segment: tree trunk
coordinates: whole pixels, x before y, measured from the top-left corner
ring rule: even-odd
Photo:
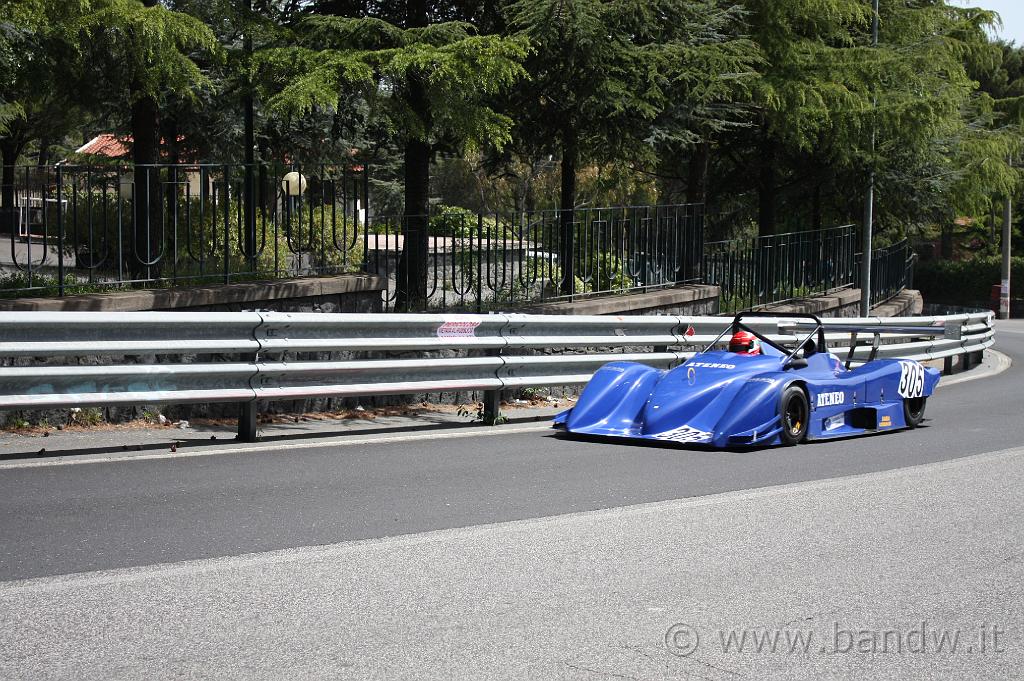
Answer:
[[[0,175],[0,226],[5,233],[17,234],[18,213],[15,206],[16,163],[21,151],[22,145],[14,139],[8,138],[0,142],[0,155],[2,155],[2,175]]]
[[[404,150],[405,206],[405,220],[403,226],[404,243],[397,270],[397,287],[396,308],[401,311],[421,311],[426,309],[427,298],[429,197],[429,169],[431,149],[428,139],[407,139]],[[431,116],[425,83],[421,77],[412,74],[407,83],[407,97],[409,106],[422,122],[425,134],[429,134],[431,127]],[[428,24],[426,0],[407,0],[406,28],[423,27]]]
[[[676,228],[682,231],[678,238],[678,262],[675,281],[692,281],[698,277],[703,256],[706,191],[706,182],[710,153],[710,144],[705,140],[696,146],[688,163],[686,200],[688,204],[700,204],[700,208],[694,208],[691,214],[689,209],[680,219],[680,223]]]
[[[397,279],[398,288],[396,305],[400,311],[411,312],[426,311],[427,301],[429,194],[429,178],[430,144],[421,140],[409,140],[405,147],[405,218],[403,226],[403,250],[398,264]]]
[[[762,152],[757,187],[759,208],[758,215],[759,235],[764,236],[775,234],[776,229],[776,189],[775,166],[775,150],[774,145],[769,139],[762,144]]]
[[[812,201],[812,208],[811,224],[813,231],[820,231],[823,225],[822,202],[822,188],[821,184],[816,184],[813,192]]]
[[[162,211],[159,198],[159,172],[156,166],[159,160],[159,107],[155,97],[142,93],[142,84],[135,80],[130,87],[131,94],[136,98],[131,109],[132,156],[135,167],[133,195],[134,205],[133,237],[132,252],[124,255],[128,260],[128,269],[133,279],[145,279],[159,275],[152,268],[160,251],[160,240],[162,231],[159,224]],[[154,7],[159,4],[159,0],[143,0],[144,7]]]
[[[577,149],[576,129],[568,122],[563,129],[562,140],[560,214],[559,264],[562,276],[559,289],[563,295],[571,295],[575,293],[575,210]]]
[[[52,142],[46,138],[42,138],[39,143],[39,150],[37,158],[37,166],[41,168],[49,165],[51,152]]]
[[[141,96],[132,106],[131,124],[133,141],[132,148],[132,157],[135,165],[133,197],[134,203],[133,250],[128,256],[128,269],[133,279],[147,279],[157,275],[153,270],[159,249],[162,230],[160,226],[161,210],[159,192],[159,170],[156,165],[159,159],[159,145],[158,104],[152,96]]]
[[[687,190],[687,203],[704,203],[706,199],[706,182],[710,153],[710,144],[705,141],[698,145],[691,156],[688,165]]]
[[[945,223],[941,230],[940,253],[940,258],[948,260],[953,258],[954,248],[954,223]]]

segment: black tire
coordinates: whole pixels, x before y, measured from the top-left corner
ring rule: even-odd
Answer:
[[[911,428],[915,428],[920,424],[923,419],[926,405],[926,397],[903,399],[903,406],[904,416],[907,427]]]
[[[784,392],[780,404],[780,413],[782,425],[782,430],[780,436],[783,444],[789,446],[798,444],[804,440],[807,434],[810,416],[809,403],[806,393],[799,386],[788,386]]]

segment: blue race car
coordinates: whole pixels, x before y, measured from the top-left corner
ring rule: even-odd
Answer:
[[[785,315],[799,331],[795,348],[786,348],[753,329],[742,320],[765,315],[739,314],[710,345],[680,366],[667,371],[632,362],[612,362],[599,369],[585,387],[575,407],[554,417],[554,425],[573,434],[724,447],[793,445],[809,439],[826,439],[915,427],[922,421],[926,402],[938,383],[940,373],[913,360],[875,359],[878,338],[867,362],[851,370],[852,351],[846,364],[827,350],[822,323],[813,315]],[[898,327],[829,327],[838,331],[896,332]],[[730,330],[733,334],[729,351],[713,349]],[[943,333],[939,328],[922,333]]]

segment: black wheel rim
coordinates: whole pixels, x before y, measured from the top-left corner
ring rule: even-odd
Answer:
[[[786,408],[786,428],[791,436],[796,437],[801,434],[806,424],[806,408],[802,400],[794,398],[789,401]]]

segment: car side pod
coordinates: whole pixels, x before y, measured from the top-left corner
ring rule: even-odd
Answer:
[[[747,379],[745,384],[732,401],[729,409],[718,423],[713,441],[714,445],[718,447],[771,445],[779,443],[779,435],[782,428],[780,410],[780,400],[782,394],[788,386],[794,383],[793,378],[785,373],[779,372],[770,374],[763,374]]]
[[[601,367],[594,375],[581,394],[575,407],[565,414],[565,419],[556,419],[555,423],[563,422],[568,431],[585,433],[597,429],[607,435],[632,435],[636,429],[637,420],[659,379],[664,375],[664,371],[634,362],[614,362]]]

